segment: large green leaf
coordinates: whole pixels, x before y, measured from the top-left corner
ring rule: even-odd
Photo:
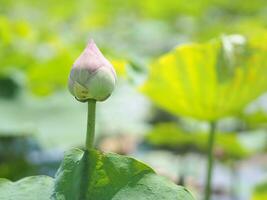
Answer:
[[[164,199],[173,200],[191,200],[193,199],[189,192],[185,188],[178,186],[164,178],[157,175],[155,173],[150,167],[132,158],[118,155],[113,153],[104,153],[94,150],[88,152],[77,149],[73,149],[66,154],[62,164],[56,176],[55,189],[53,195],[53,199],[60,200],[77,200],[81,199],[86,200],[137,200],[160,200]]]
[[[255,40],[251,39],[247,43],[244,37],[238,36],[229,36],[221,40],[213,40],[209,42],[201,44],[192,44],[179,46],[157,60],[151,65],[150,72],[148,79],[141,89],[154,103],[172,113],[178,115],[187,116],[205,120],[215,120],[224,117],[238,114],[250,102],[267,90],[267,84],[266,80],[267,74],[267,49],[262,45],[266,38],[262,38],[261,43],[259,39]]]
[[[0,199],[3,200],[49,200],[53,190],[53,179],[49,177],[45,176],[31,176],[33,177],[28,177],[20,180],[16,182],[12,182],[6,179],[0,179]]]

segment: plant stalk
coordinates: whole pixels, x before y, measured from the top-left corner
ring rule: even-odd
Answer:
[[[216,128],[216,123],[214,122],[210,122],[210,128],[208,142],[208,156],[207,171],[206,176],[205,193],[205,200],[210,200],[211,198],[212,186],[211,182],[212,183],[213,164],[214,161],[213,152],[215,140]]]
[[[86,143],[86,149],[89,150],[93,148],[94,146],[95,127],[95,118],[96,104],[96,100],[88,100],[88,109],[87,126]]]

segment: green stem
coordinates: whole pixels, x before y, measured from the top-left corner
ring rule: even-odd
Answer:
[[[211,122],[210,125],[210,129],[208,141],[208,159],[207,172],[206,176],[205,193],[205,200],[210,200],[212,188],[211,181],[212,183],[212,179],[213,163],[213,151],[215,140],[216,126],[215,122]]]
[[[87,126],[86,143],[86,149],[89,150],[93,148],[94,143],[95,127],[95,115],[96,105],[96,101],[94,100],[88,100],[88,111]]]

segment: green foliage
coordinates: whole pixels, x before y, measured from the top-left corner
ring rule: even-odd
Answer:
[[[157,71],[148,93],[154,93],[152,98],[154,102],[173,114],[191,116],[211,120],[238,113],[247,103],[260,94],[265,86],[266,72],[260,68],[267,65],[265,60],[266,54],[261,52],[265,48],[267,39],[253,33],[263,31],[266,26],[266,7],[265,0],[244,1],[240,0],[193,0],[189,5],[187,0],[151,0],[141,1],[131,0],[127,1],[123,0],[72,0],[68,1],[58,0],[37,1],[31,0],[0,0],[0,74],[1,78],[0,89],[0,97],[13,98],[20,88],[26,88],[38,95],[48,95],[60,89],[65,87],[70,68],[74,59],[84,47],[88,37],[95,37],[103,50],[113,58],[120,54],[118,61],[113,61],[119,75],[129,78],[125,67],[132,55],[142,61],[160,54],[171,46],[181,42],[206,39],[225,33],[240,32],[255,36],[250,46],[259,50],[250,55],[250,47],[244,52],[249,52],[248,60],[246,53],[244,66],[242,53],[233,57],[241,56],[233,66],[228,68],[220,68],[229,64],[227,59],[216,62],[221,53],[221,43],[217,41],[201,45],[196,44],[180,47],[160,59],[167,63],[153,64],[153,70]],[[50,118],[44,123],[33,123],[46,128],[42,133],[57,132],[52,141],[60,141],[63,145],[70,137],[75,145],[77,136],[60,135],[65,132],[54,127],[58,112],[76,113],[65,108],[60,100],[61,110],[59,105],[53,107],[51,112],[51,102],[47,101],[48,107],[41,112],[35,110],[33,102],[29,102],[30,106],[24,106],[20,104],[21,99],[14,102],[13,108],[19,108],[21,115],[17,114],[16,109],[6,109],[2,118],[8,118],[10,112],[15,113],[17,119],[7,120],[9,124],[18,125],[21,118],[28,118],[29,113],[42,118]],[[80,189],[74,184],[80,177],[71,177],[80,173],[80,167],[84,168],[84,163],[79,161],[87,157],[78,152],[74,155],[70,155],[70,165],[65,166],[76,173],[66,175],[73,184],[58,182],[61,187],[70,187],[69,191]],[[134,192],[139,191],[141,196],[145,192],[142,183],[161,183],[166,181],[151,173],[140,178],[140,185],[134,185],[133,190],[128,190],[127,185],[114,197],[125,199],[125,193],[129,192],[126,199],[130,197],[132,191],[136,200],[140,197]],[[220,143],[219,147],[229,154],[238,157],[246,155],[235,136],[224,134],[218,137]],[[178,140],[191,147],[205,151],[206,147],[206,135],[201,133],[188,136],[173,135],[173,140],[169,141],[173,147]],[[8,187],[6,192],[11,191],[12,199],[21,200],[15,195],[23,189],[30,190],[26,185],[35,180],[25,179],[20,183],[26,183],[25,188],[13,189],[19,182],[2,181],[0,189],[0,200],[3,186]],[[5,162],[1,167],[1,173],[8,172],[10,177],[15,178],[15,167],[20,166],[15,162],[8,166]],[[106,162],[97,161],[97,157],[110,158],[117,157],[112,154],[91,154],[95,162],[107,166]],[[103,179],[94,185],[103,184],[110,193],[114,192],[110,186],[105,186],[105,175]],[[47,135],[43,134],[42,141],[47,144],[52,144]],[[0,146],[7,152],[9,143]],[[76,159],[81,165],[74,165],[71,158]],[[98,175],[109,170],[103,170],[92,174]],[[174,62],[168,62],[169,57],[173,57],[174,54]],[[153,188],[151,189],[161,194],[162,190]],[[157,140],[166,141],[159,134]],[[20,158],[25,159],[26,155],[17,154]],[[39,187],[38,182],[30,187]],[[46,196],[40,195],[35,198],[39,199]],[[14,154],[7,159],[11,162]],[[171,183],[169,189],[175,186]],[[172,191],[178,190],[176,186]],[[211,63],[216,63],[214,68]],[[14,177],[9,174],[13,172]],[[157,199],[149,196],[147,198]],[[24,172],[28,171],[23,167]],[[29,192],[35,194],[33,190]]]
[[[150,71],[148,79],[141,89],[154,103],[172,113],[179,116],[188,116],[203,120],[216,120],[225,117],[239,114],[244,108],[250,102],[267,90],[267,84],[266,80],[267,72],[267,51],[263,44],[266,39],[265,35],[260,38],[250,40],[245,43],[245,38],[236,35],[232,36],[224,37],[220,40],[213,40],[207,43],[183,45],[179,46],[170,52],[156,60],[150,67]]]
[[[0,132],[0,177],[7,177],[12,180],[16,180],[23,177],[31,175],[32,173],[36,174],[37,172],[37,167],[32,164],[27,157],[28,157],[29,152],[36,150],[36,144],[31,140],[31,136],[30,134],[15,132]]]
[[[187,151],[206,152],[208,147],[207,145],[208,137],[208,133],[199,132],[201,133],[193,132],[188,132],[183,130],[173,123],[163,123],[155,126],[148,134],[146,138],[147,142],[152,145],[156,147],[166,148],[172,150]],[[231,159],[233,158],[238,159],[243,158],[249,155],[249,153],[246,149],[239,141],[236,135],[232,133],[220,133],[216,135],[215,152],[220,159]]]
[[[4,77],[3,79],[0,75],[0,98],[14,98],[16,96],[18,89],[19,89],[17,84],[12,79]]]
[[[260,200],[267,199],[267,181],[266,181],[262,183],[258,185],[257,185],[254,191],[254,193],[252,197],[252,200]]]
[[[96,199],[101,200],[123,200],[127,199],[131,200],[138,199],[145,200],[156,199],[162,199],[193,200],[192,196],[185,188],[176,185],[165,178],[158,176],[151,168],[140,162],[132,158],[110,153],[102,153],[96,150],[91,150],[90,152],[74,149],[66,153],[60,168],[55,177],[55,182],[52,178],[45,176],[35,176],[22,179],[16,182],[12,182],[6,179],[0,179],[0,199],[19,200],[49,200],[47,199],[64,200]]]
[[[6,76],[13,76],[14,71],[22,71],[25,76],[26,87],[38,95],[47,95],[65,86],[67,76],[73,60],[84,47],[89,35],[100,41],[101,46],[111,55],[120,55],[119,58],[127,58],[137,54],[142,59],[148,55],[158,55],[164,50],[175,43],[182,42],[179,38],[187,38],[184,40],[198,40],[210,38],[225,33],[242,32],[253,32],[258,29],[263,29],[266,24],[266,5],[264,0],[245,1],[239,0],[234,1],[226,0],[195,0],[189,5],[187,0],[148,0],[144,1],[104,0],[100,1],[94,0],[64,1],[60,0],[55,2],[51,0],[45,1],[22,0],[18,2],[14,0],[1,0],[0,29],[0,74]],[[125,50],[125,46],[131,47]],[[130,22],[134,25],[129,27]]]
[[[169,199],[186,200],[192,200],[193,198],[185,188],[178,186],[162,177],[158,176],[151,168],[140,162],[135,159],[111,153],[104,153],[94,150],[87,152],[77,149],[73,149],[66,154],[62,164],[56,176],[56,180],[55,189],[53,195],[53,199],[78,200],[78,199],[117,200],[127,199],[132,200],[138,199],[145,200]]]
[[[266,127],[267,125],[267,113],[265,111],[261,110],[258,110],[255,112],[242,115],[242,118],[246,124],[247,124],[249,128],[253,128]]]
[[[31,176],[33,177],[28,177],[20,180],[16,182],[12,182],[6,179],[0,179],[0,199],[5,200],[49,200],[52,193],[52,190],[54,182],[52,178],[45,176]]]

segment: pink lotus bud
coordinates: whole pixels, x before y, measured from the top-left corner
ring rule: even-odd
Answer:
[[[105,58],[97,47],[93,40],[91,40],[85,49],[82,53],[74,63],[69,77],[68,86],[70,92],[77,100],[82,101],[86,101],[90,99],[94,99],[98,101],[102,101],[108,98],[111,94],[114,89],[115,85],[116,78],[116,74],[111,63]]]

